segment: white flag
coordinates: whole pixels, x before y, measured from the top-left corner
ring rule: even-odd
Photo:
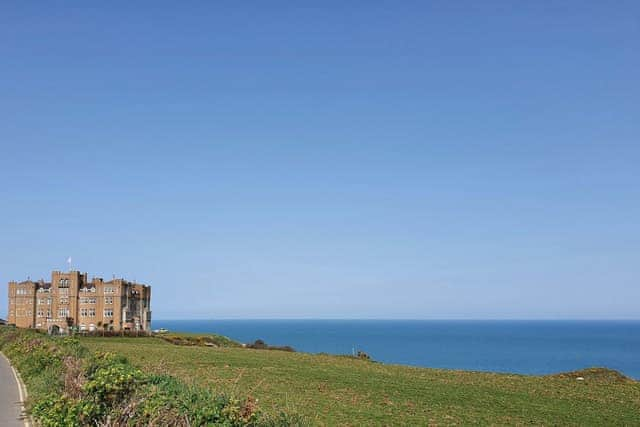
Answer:
[[[70,257],[68,257],[67,262],[69,264],[71,264],[72,260],[72,258]]]

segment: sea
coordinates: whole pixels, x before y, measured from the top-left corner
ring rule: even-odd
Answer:
[[[247,344],[260,339],[271,345],[288,345],[299,351],[314,353],[349,354],[359,351],[367,353],[374,360],[386,363],[426,367],[539,375],[570,371],[596,366],[615,369],[632,378],[640,380],[640,321],[508,321],[432,320],[155,320],[152,328],[165,328],[175,332],[212,333],[220,334]]]

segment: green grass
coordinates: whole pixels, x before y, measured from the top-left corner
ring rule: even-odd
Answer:
[[[90,349],[115,352],[127,356],[134,365],[155,373],[167,373],[192,383],[240,396],[253,395],[263,411],[275,413],[281,410],[300,413],[317,425],[447,425],[455,424],[614,425],[640,425],[640,383],[623,379],[599,370],[574,375],[541,377],[417,368],[375,363],[343,357],[233,348],[218,348],[177,346],[156,338],[85,338],[81,341]],[[584,375],[585,381],[576,381],[576,375]]]
[[[71,337],[52,338],[40,332],[31,330],[0,327],[0,350],[8,356],[23,378],[29,391],[27,410],[37,424],[43,427],[76,426],[126,426],[169,425],[179,427],[219,425],[229,427],[251,426],[256,427],[281,427],[307,425],[297,414],[269,414],[258,410],[254,397],[224,396],[219,390],[186,384],[173,376],[156,374],[134,367],[122,354],[89,351],[77,338]],[[136,338],[129,338],[130,343],[134,342]]]

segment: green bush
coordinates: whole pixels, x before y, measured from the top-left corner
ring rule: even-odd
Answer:
[[[75,338],[51,338],[33,331],[16,330],[0,327],[0,350],[6,353],[21,373],[31,393],[30,412],[37,422],[44,427],[88,425],[136,426],[153,425],[197,426],[214,425],[234,427],[239,426],[284,426],[305,424],[303,419],[285,414],[272,418],[265,417],[258,410],[255,399],[249,397],[242,399],[216,394],[209,390],[187,385],[170,376],[148,374],[132,366],[124,357],[109,353],[91,355]]]
[[[154,336],[171,343],[175,345],[192,346],[201,346],[224,347],[241,347],[241,344],[230,339],[224,336],[214,334],[202,335],[180,334],[158,334]]]

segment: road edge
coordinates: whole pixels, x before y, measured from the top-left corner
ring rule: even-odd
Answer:
[[[27,414],[25,405],[28,394],[26,386],[23,381],[19,373],[12,364],[10,359],[0,351],[0,356],[6,359],[10,367],[15,379],[18,386],[21,408],[21,413],[23,422],[25,427],[31,427],[33,424],[30,415]]]

